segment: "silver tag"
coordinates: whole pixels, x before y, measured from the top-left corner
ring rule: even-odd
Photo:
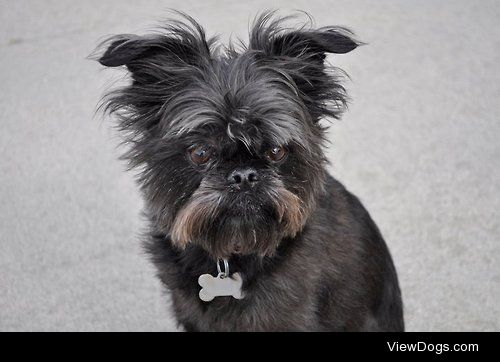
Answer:
[[[230,277],[225,276],[225,273],[219,273],[217,277],[215,277],[209,274],[203,274],[198,279],[198,283],[202,288],[199,293],[199,298],[206,302],[212,301],[215,297],[224,296],[231,296],[237,299],[244,299],[244,294],[242,291],[242,279],[240,273],[235,273]]]

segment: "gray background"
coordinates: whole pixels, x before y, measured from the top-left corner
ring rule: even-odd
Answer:
[[[84,59],[104,35],[125,32],[143,32],[153,27],[168,6],[184,10],[199,20],[210,34],[223,33],[226,40],[231,32],[246,38],[248,22],[260,9],[281,8],[285,14],[296,8],[311,12],[318,26],[336,24],[350,26],[367,45],[347,55],[329,58],[331,62],[344,68],[353,78],[347,85],[354,100],[347,115],[331,127],[331,143],[328,153],[332,161],[331,172],[360,197],[380,227],[392,252],[399,273],[404,299],[408,331],[500,330],[500,194],[499,147],[500,51],[500,1],[179,1],[1,1],[0,11],[0,330],[177,330],[167,306],[168,295],[163,292],[141,248],[137,236],[143,226],[140,216],[141,202],[131,174],[123,172],[124,165],[116,160],[118,140],[108,121],[92,115],[101,93],[123,74],[117,71],[103,70],[97,63]]]

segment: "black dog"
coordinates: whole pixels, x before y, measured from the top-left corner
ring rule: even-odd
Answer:
[[[122,35],[113,37],[102,44],[99,62],[107,67],[126,66],[131,76],[131,84],[105,95],[102,107],[116,116],[129,148],[125,156],[132,166],[140,169],[139,180],[146,204],[146,214],[151,225],[145,245],[158,269],[158,276],[171,292],[176,318],[187,331],[402,331],[404,327],[401,298],[396,272],[386,245],[377,227],[359,201],[326,172],[323,148],[325,129],[317,122],[324,117],[339,118],[346,104],[345,90],[339,83],[340,71],[325,64],[326,53],[342,54],[354,50],[358,45],[348,30],[338,27],[286,29],[273,13],[265,13],[254,22],[248,45],[220,47],[214,38],[207,40],[203,29],[191,18],[184,14],[185,22],[173,20],[161,33],[146,36]]]

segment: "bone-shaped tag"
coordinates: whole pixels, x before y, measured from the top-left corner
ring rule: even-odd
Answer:
[[[198,279],[198,283],[202,288],[199,293],[199,298],[206,302],[212,301],[215,297],[222,296],[231,296],[237,299],[244,299],[244,294],[242,291],[242,279],[239,273],[235,273],[230,277],[224,277],[222,273],[215,277],[209,274],[203,274]]]

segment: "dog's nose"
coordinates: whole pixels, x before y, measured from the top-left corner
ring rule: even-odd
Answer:
[[[249,168],[244,169],[237,169],[231,172],[228,177],[229,184],[240,187],[249,186],[253,186],[259,181],[258,174],[255,169]]]

